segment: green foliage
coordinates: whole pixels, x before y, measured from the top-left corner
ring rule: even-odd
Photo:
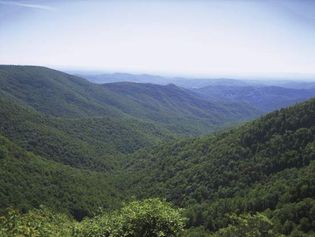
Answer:
[[[90,118],[72,119],[48,117],[33,110],[27,107],[6,95],[0,93],[0,133],[1,133],[25,149],[48,159],[76,167],[107,171],[112,170],[120,155],[130,153],[140,148],[151,146],[158,143],[162,140],[168,140],[174,138],[174,135],[150,123],[130,119]],[[111,157],[115,154],[115,158]]]
[[[158,199],[149,199],[142,201],[134,201],[126,205],[119,210],[109,213],[103,213],[93,218],[86,219],[79,223],[74,221],[67,216],[62,214],[57,214],[46,208],[36,209],[30,211],[24,214],[14,210],[7,210],[4,216],[0,216],[0,235],[3,237],[17,237],[21,236],[42,237],[65,237],[69,236],[78,237],[157,237],[173,237],[180,236],[184,227],[185,219],[182,217],[181,210],[175,209],[169,204]]]
[[[305,232],[310,236],[315,234],[314,229],[315,231],[315,200],[311,198],[306,198],[301,201],[292,203],[288,203],[281,206],[271,214],[272,219],[275,222],[277,231],[287,235],[296,236],[299,232],[301,237]]]
[[[40,208],[42,209],[32,210],[25,214],[23,214],[15,210],[10,209],[6,211],[5,215],[0,217],[0,236],[3,237],[64,237],[71,236],[72,231],[73,227],[73,222],[70,218],[65,215],[56,213],[46,208]]]
[[[38,208],[42,204],[55,210],[72,214],[75,218],[80,219],[87,215],[92,215],[100,206],[106,209],[116,207],[123,199],[113,186],[111,176],[102,173],[73,168],[62,164],[46,160],[29,152],[25,151],[0,135],[0,147],[5,147],[5,157],[0,160],[0,214],[5,208],[12,207],[24,211],[31,209],[34,207]]]
[[[234,214],[229,215],[229,219],[231,223],[227,227],[223,228],[216,232],[213,236],[222,237],[276,237],[274,236],[280,237],[274,233],[272,229],[273,223],[264,215],[258,213],[254,215],[249,214],[245,214],[238,216]]]
[[[198,226],[200,227],[192,227],[188,229],[185,230],[183,234],[183,237],[210,237],[213,235],[210,232],[206,230],[203,226]]]
[[[123,207],[119,210],[108,214],[102,214],[92,219],[87,219],[82,222],[77,230],[77,236],[87,237],[91,236],[116,237],[123,237],[121,236],[130,237],[171,237],[180,236],[184,227],[185,220],[182,216],[181,211],[173,208],[167,203],[158,199],[147,199],[143,201],[134,201]]]

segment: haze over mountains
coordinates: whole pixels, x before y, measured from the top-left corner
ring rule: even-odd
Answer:
[[[253,85],[258,86],[278,86],[287,88],[306,89],[315,88],[315,75],[310,75],[306,76],[302,74],[298,74],[293,76],[289,74],[288,76],[268,75],[264,76],[260,75],[255,75],[235,76],[235,78],[231,77],[213,76],[208,79],[205,76],[199,79],[196,76],[192,77],[170,77],[147,74],[116,73],[107,73],[79,71],[69,71],[69,73],[80,76],[92,82],[100,84],[119,82],[127,82],[149,83],[165,85],[172,83],[185,88],[190,88],[197,89],[202,87],[211,86],[249,86]]]
[[[194,91],[210,99],[221,101],[236,101],[243,102],[252,106],[256,108],[261,111],[266,112],[272,111],[276,109],[282,108],[295,103],[303,101],[314,96],[315,88],[309,89],[295,89],[287,88],[276,86],[209,86],[201,88],[194,90]]]
[[[188,89],[200,95],[207,100],[227,103],[240,102],[244,103],[253,107],[262,113],[268,112],[305,100],[314,96],[315,94],[315,81],[309,80],[288,80],[270,79],[248,80],[217,78],[219,79],[200,79],[178,78],[171,78],[159,76],[148,75],[144,74],[142,75],[118,73],[112,74],[100,74],[96,75],[86,74],[82,74],[82,76],[92,82],[102,84],[122,82],[151,83],[166,85],[171,83],[180,87]]]

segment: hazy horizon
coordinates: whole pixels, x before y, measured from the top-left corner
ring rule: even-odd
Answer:
[[[311,73],[243,73],[217,74],[211,73],[213,74],[183,73],[170,73],[146,71],[122,71],[98,69],[92,69],[81,67],[69,67],[49,65],[31,64],[0,64],[0,65],[19,66],[33,66],[44,67],[64,72],[70,74],[81,76],[88,75],[95,76],[99,75],[122,74],[140,76],[145,76],[160,77],[163,79],[168,79],[172,80],[177,79],[192,80],[194,79],[199,80],[206,79],[213,80],[226,79],[236,80],[269,81],[294,81],[315,82],[315,74]]]
[[[212,73],[206,74],[190,73],[192,74],[186,73],[172,73],[156,72],[148,71],[150,72],[136,71],[126,71],[104,70],[100,70],[102,69],[97,70],[80,68],[71,68],[55,66],[52,66],[52,68],[58,70],[66,72],[71,74],[84,75],[91,75],[114,74],[122,74],[139,75],[143,76],[144,75],[160,77],[174,79],[174,78],[189,79],[226,79],[249,80],[268,80],[272,79],[279,80],[295,80],[299,79],[307,81],[315,81],[315,73],[242,73],[218,74]]]
[[[17,1],[0,0],[0,64],[40,65],[63,70],[72,70],[131,73],[136,74],[149,74],[167,76],[210,77],[282,77],[299,76],[314,78],[315,72],[315,2],[290,0],[276,1],[183,1],[79,1],[41,0]]]

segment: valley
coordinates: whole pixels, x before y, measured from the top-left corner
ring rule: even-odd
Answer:
[[[197,89],[187,89],[173,84],[161,85],[146,83],[122,82],[95,84],[82,78],[47,68],[32,66],[11,66],[1,65],[0,70],[0,174],[1,178],[0,211],[4,218],[11,218],[7,208],[13,208],[21,213],[17,215],[22,224],[30,218],[34,221],[50,216],[57,218],[55,224],[46,228],[56,233],[61,221],[65,223],[61,236],[85,236],[96,231],[94,236],[106,235],[101,223],[122,215],[129,219],[128,208],[146,208],[147,213],[151,210],[145,200],[156,198],[151,201],[167,212],[158,215],[174,215],[183,236],[222,236],[230,231],[231,223],[238,229],[243,220],[251,220],[267,226],[268,236],[309,236],[313,234],[315,185],[314,181],[315,137],[315,101],[311,98],[315,93],[312,89],[294,89],[272,86],[259,86],[221,85],[204,87]],[[182,212],[170,211],[169,203],[175,208],[182,208]],[[42,231],[35,223],[30,228],[35,231]],[[107,225],[117,229],[116,220]],[[49,221],[44,219],[41,225],[46,226]],[[0,221],[2,228],[8,228],[4,223]],[[231,221],[236,215],[239,222]],[[15,229],[4,231],[13,234]],[[263,231],[256,226],[252,230]],[[127,201],[131,206],[124,206]]]

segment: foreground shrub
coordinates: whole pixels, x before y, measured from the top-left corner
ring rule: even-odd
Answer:
[[[4,216],[0,216],[0,236],[3,237],[53,237],[64,237],[71,236],[73,226],[73,222],[66,215],[60,214],[55,213],[46,208],[32,210],[25,214],[23,214],[18,211],[11,209],[7,210]]]
[[[119,210],[108,214],[102,214],[92,219],[86,219],[75,228],[74,235],[82,237],[134,237],[164,237],[162,236],[173,237],[180,236],[183,230],[185,220],[182,216],[180,210],[174,208],[166,202],[158,199],[148,199],[143,201],[134,201],[126,205]]]
[[[82,222],[77,222],[65,215],[53,212],[46,208],[36,209],[30,211],[24,214],[14,210],[8,210],[4,215],[0,217],[0,237],[68,237],[72,236],[77,237],[167,237],[175,237],[180,235],[183,231],[185,219],[181,216],[181,210],[173,208],[169,203],[156,199],[148,199],[143,201],[134,201],[124,206],[119,210],[108,213],[104,213],[91,218],[84,219]]]

